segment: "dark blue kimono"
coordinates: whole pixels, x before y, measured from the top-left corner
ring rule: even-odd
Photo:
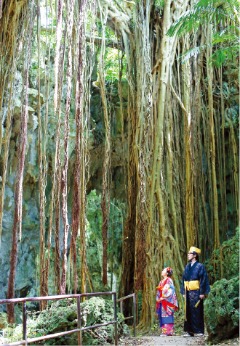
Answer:
[[[183,276],[183,280],[181,288],[181,294],[185,294],[186,304],[185,320],[184,327],[184,331],[188,332],[191,336],[195,333],[204,333],[204,319],[203,302],[202,298],[197,307],[195,307],[196,303],[200,300],[199,295],[206,295],[210,292],[210,288],[207,273],[204,265],[196,261],[191,267],[191,263],[188,263],[184,271]],[[197,280],[200,282],[200,289],[198,290],[185,291],[184,285],[184,281],[194,281]]]

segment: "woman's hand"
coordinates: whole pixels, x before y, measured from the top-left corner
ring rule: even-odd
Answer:
[[[200,297],[199,295],[200,299],[204,299],[205,295],[200,295]]]

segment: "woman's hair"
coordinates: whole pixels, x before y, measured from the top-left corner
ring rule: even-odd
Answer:
[[[166,270],[167,268],[167,276],[170,277],[173,275],[173,271],[171,267],[167,267]]]

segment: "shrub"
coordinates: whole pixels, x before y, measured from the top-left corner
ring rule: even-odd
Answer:
[[[238,334],[239,314],[238,308],[239,306],[239,299],[238,295],[239,289],[239,281],[238,276],[236,276],[230,280],[223,279],[215,282],[211,289],[210,293],[208,297],[205,302],[205,312],[206,324],[209,336],[209,341],[218,341],[236,336]]]
[[[64,299],[53,303],[49,308],[39,313],[33,313],[28,318],[28,339],[54,333],[72,330],[77,328],[77,308],[76,299]],[[113,302],[110,300],[97,297],[93,297],[81,303],[81,319],[82,327],[109,322],[114,320],[114,313]],[[83,340],[83,345],[89,345],[114,344],[114,324],[105,326],[82,332]],[[76,332],[72,334],[37,343],[39,344],[50,345],[74,345],[78,344],[78,336]],[[123,322],[123,318],[122,314],[118,313],[118,337],[127,332],[127,327]],[[22,338],[21,333],[21,329],[17,325],[12,335],[11,340],[7,341],[19,340]]]
[[[239,268],[239,230],[237,230],[235,236],[228,240],[222,243],[219,249],[214,250],[210,259],[205,262],[206,268],[209,276],[210,282],[214,282],[223,278],[230,279],[238,274]]]

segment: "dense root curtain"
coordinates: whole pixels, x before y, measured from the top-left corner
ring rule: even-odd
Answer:
[[[188,1],[164,1],[164,6],[155,7],[152,1],[136,2],[132,28],[122,30],[129,21],[116,26],[122,34],[127,57],[129,90],[128,135],[128,212],[124,233],[123,256],[123,269],[121,293],[142,291],[142,310],[140,327],[149,327],[153,322],[155,313],[154,308],[155,286],[160,279],[160,273],[164,266],[171,265],[174,270],[177,289],[179,289],[179,280],[186,258],[188,247],[194,244],[202,248],[203,260],[210,249],[219,247],[220,236],[224,236],[224,227],[219,225],[219,217],[227,206],[218,200],[218,181],[221,181],[223,202],[227,187],[224,179],[227,175],[226,169],[218,176],[217,166],[223,167],[224,157],[215,147],[224,145],[221,127],[214,125],[227,116],[223,104],[220,112],[213,89],[213,83],[217,69],[212,66],[211,38],[208,34],[213,31],[207,22],[202,30],[192,34],[193,41],[208,49],[202,49],[201,53],[182,63],[180,57],[190,49],[190,36],[179,37],[168,35],[168,30],[185,12],[191,8]],[[132,254],[130,249],[134,249],[134,259]],[[204,91],[200,88],[204,84]],[[134,280],[129,277],[133,274]]]
[[[40,83],[41,45],[39,26],[39,8],[36,7],[38,17],[38,133],[40,248],[39,264],[40,294],[47,296],[50,272],[54,276],[57,293],[86,291],[87,284],[86,213],[86,188],[88,180],[88,141],[90,110],[90,90],[93,61],[92,43],[86,44],[86,33],[90,26],[93,33],[98,31],[95,26],[99,19],[103,37],[95,41],[101,42],[101,53],[97,57],[103,115],[105,142],[102,183],[103,284],[107,284],[107,239],[110,197],[111,157],[111,111],[107,97],[104,66],[107,26],[114,30],[126,57],[128,92],[126,124],[121,123],[121,139],[126,148],[127,213],[123,235],[121,295],[137,292],[142,300],[140,326],[147,329],[153,323],[155,314],[154,308],[155,286],[159,281],[162,268],[169,265],[174,269],[175,286],[179,289],[179,280],[189,246],[196,245],[202,249],[203,260],[209,255],[213,248],[217,249],[227,230],[231,232],[237,222],[238,197],[238,153],[234,123],[231,107],[232,98],[225,89],[237,88],[229,76],[230,71],[221,67],[214,67],[211,58],[214,50],[212,45],[213,33],[219,27],[212,21],[203,23],[201,29],[183,37],[169,36],[168,30],[196,1],[174,0],[158,1],[147,0],[118,2],[107,0],[92,1],[56,0],[56,14],[51,6],[52,15],[56,20],[56,28],[50,28],[48,58],[45,67],[45,108],[41,109],[40,92],[42,88]],[[4,195],[9,169],[9,144],[11,140],[12,107],[14,96],[14,75],[20,58],[24,61],[22,73],[24,86],[22,95],[21,130],[17,140],[19,162],[16,174],[15,203],[8,297],[13,298],[19,240],[21,236],[23,184],[26,150],[28,110],[28,76],[32,50],[30,37],[35,25],[34,18],[35,1],[12,1],[0,0],[0,112],[2,125],[0,129],[0,151],[2,155],[2,183],[0,189],[0,237],[2,226],[4,203]],[[54,120],[54,138],[50,138],[48,131],[48,108],[51,108]],[[180,59],[193,43],[202,47],[188,54],[190,58],[183,63]],[[54,76],[50,86],[48,75],[51,65],[52,53],[54,57]],[[70,155],[70,129],[75,131],[73,148]],[[9,320],[13,322],[13,308],[9,306]],[[226,19],[226,27],[236,15],[234,6],[233,16]],[[47,153],[47,142],[51,141],[52,153]],[[69,176],[69,165],[75,168],[73,176]],[[7,111],[3,118],[3,98]],[[56,45],[49,44],[54,34]],[[123,97],[119,86],[120,102]],[[231,201],[226,197],[231,194]],[[18,36],[20,44],[16,45]]]
[[[14,289],[15,283],[18,248],[18,243],[21,239],[22,227],[22,213],[23,191],[23,183],[25,162],[27,143],[28,115],[28,97],[29,75],[29,69],[31,54],[31,44],[33,43],[25,38],[32,37],[34,18],[35,11],[33,1],[30,7],[30,15],[26,17],[25,25],[25,29],[28,34],[24,39],[22,43],[25,48],[25,59],[23,67],[23,79],[22,104],[21,115],[20,119],[21,127],[19,135],[18,156],[18,166],[16,174],[15,193],[15,204],[12,233],[12,246],[10,258],[10,269],[8,283],[8,287],[7,298],[10,299],[14,297]],[[14,322],[14,305],[12,304],[7,305],[8,320],[9,324]]]

